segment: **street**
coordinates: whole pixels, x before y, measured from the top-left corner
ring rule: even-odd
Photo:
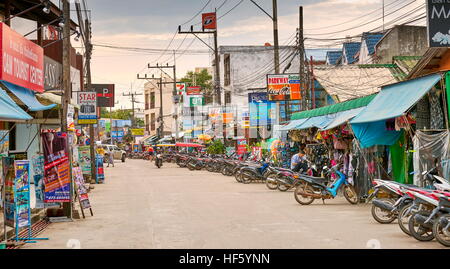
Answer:
[[[402,233],[396,222],[388,225],[382,225],[375,222],[370,213],[370,205],[362,205],[352,206],[342,198],[327,200],[324,206],[320,200],[308,206],[301,206],[294,199],[292,190],[287,193],[269,190],[261,182],[246,185],[236,182],[234,178],[203,171],[191,171],[166,162],[160,170],[148,161],[127,159],[125,163],[116,161],[114,168],[105,168],[106,179],[105,184],[95,185],[95,189],[90,192],[90,200],[95,214],[92,218],[86,210],[86,219],[63,223],[53,223],[39,236],[50,238],[35,244],[27,244],[24,249],[73,248],[91,249],[96,248],[187,248],[191,249],[216,248],[236,249],[295,248],[332,248],[341,249],[377,247],[384,248],[445,248],[436,242],[420,242]]]

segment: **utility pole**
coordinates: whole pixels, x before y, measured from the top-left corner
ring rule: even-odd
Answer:
[[[177,90],[176,83],[177,85],[176,72],[176,52],[175,50],[173,52],[174,56],[173,75],[174,87],[173,89],[174,106],[175,131],[175,140],[176,142],[179,138],[179,134],[178,115],[178,106],[180,99],[176,97],[178,96]]]
[[[273,0],[273,26],[274,46],[274,58],[275,74],[279,74],[280,73],[279,58],[279,49],[278,30],[278,25],[277,6],[277,0]]]
[[[62,110],[63,110],[61,122],[62,122],[61,131],[67,133],[68,131],[67,122],[68,108],[71,98],[71,88],[70,59],[71,61],[70,52],[71,45],[70,38],[70,5],[68,0],[63,0],[63,14],[64,18],[63,35],[63,53],[62,57],[63,67],[63,83],[62,106]],[[67,218],[72,218],[72,194],[73,190],[72,181],[72,153],[71,146],[67,138],[67,147],[69,163],[70,198],[70,202],[63,203],[63,209],[64,213]]]
[[[139,96],[144,94],[140,93],[133,93],[131,90],[128,94],[123,93],[123,96],[129,96],[131,97],[132,107],[132,128],[136,127],[135,126],[135,108],[134,104],[138,102],[135,100],[135,96]]]
[[[220,80],[220,64],[218,48],[218,40],[217,25],[215,30],[211,31],[205,31],[204,27],[201,31],[193,31],[193,27],[191,24],[191,28],[190,31],[181,31],[181,26],[179,26],[178,31],[179,34],[192,34],[214,52],[215,60],[214,59],[215,67],[215,72],[214,76],[215,86],[215,101],[218,105],[222,104]],[[213,34],[214,38],[214,48],[212,47],[199,37],[198,34]]]
[[[299,9],[299,45],[299,55],[300,59],[299,72],[300,84],[302,96],[302,110],[307,110],[307,92],[305,88],[306,84],[305,75],[305,57],[304,52],[305,52],[304,48],[303,17],[303,6],[300,6]]]

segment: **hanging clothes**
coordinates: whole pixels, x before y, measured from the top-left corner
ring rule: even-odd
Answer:
[[[432,129],[436,129],[440,130],[445,128],[444,125],[444,118],[441,105],[440,98],[437,92],[438,91],[431,91],[429,95],[430,95],[430,128]]]
[[[423,186],[422,171],[428,171],[437,166],[439,174],[448,180],[450,173],[449,156],[450,157],[449,139],[450,139],[448,130],[446,131],[434,134],[427,134],[418,130],[413,138],[414,152],[413,156],[414,170],[414,185]]]
[[[389,147],[390,151],[390,163],[392,166],[392,179],[400,183],[407,184],[407,148],[405,134],[402,134],[397,142],[393,145]]]

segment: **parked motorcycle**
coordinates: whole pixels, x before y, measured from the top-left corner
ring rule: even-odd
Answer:
[[[253,181],[263,181],[266,179],[269,165],[269,163],[262,161],[259,166],[246,166],[242,167],[240,171],[242,183],[247,184]]]
[[[358,204],[358,197],[356,192],[353,186],[347,181],[347,177],[338,169],[338,164],[330,170],[339,176],[329,188],[326,184],[327,180],[326,178],[322,178],[300,175],[300,179],[304,180],[306,184],[300,184],[296,189],[294,193],[295,198],[297,202],[303,205],[308,205],[312,203],[315,199],[322,199],[324,204],[325,199],[331,199],[337,196],[338,191],[342,189],[344,196],[349,203],[354,204]]]
[[[155,164],[158,168],[162,167],[163,163],[163,159],[162,155],[163,154],[157,153],[155,157]]]

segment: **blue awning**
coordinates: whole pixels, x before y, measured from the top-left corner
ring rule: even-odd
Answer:
[[[410,108],[418,102],[441,78],[441,74],[433,74],[427,76],[394,84],[383,87],[381,91],[377,95],[362,112],[355,117],[351,122],[352,124],[357,123],[363,123],[380,121],[401,116]]]
[[[43,105],[36,99],[35,92],[23,87],[4,81],[1,81],[3,85],[17,97],[22,102],[29,108],[29,111],[39,111],[46,110],[54,108],[57,104],[52,104],[47,106]]]
[[[33,118],[18,106],[4,90],[0,88],[0,119],[5,121],[21,121],[30,120]]]
[[[313,127],[322,128],[326,127],[327,125],[335,119],[337,113],[333,113],[335,114],[331,114],[320,116],[309,118],[302,124],[301,125],[296,127],[295,129],[299,130],[311,128]]]
[[[336,113],[335,114],[335,118],[324,127],[320,130],[327,130],[332,129],[345,123],[360,113],[365,107],[361,107],[359,108],[353,109]]]
[[[296,129],[296,127],[301,125],[302,124],[306,121],[307,121],[307,118],[303,119],[295,120],[293,120],[289,122],[289,124],[282,126],[281,125],[280,131],[288,131],[294,129]]]

